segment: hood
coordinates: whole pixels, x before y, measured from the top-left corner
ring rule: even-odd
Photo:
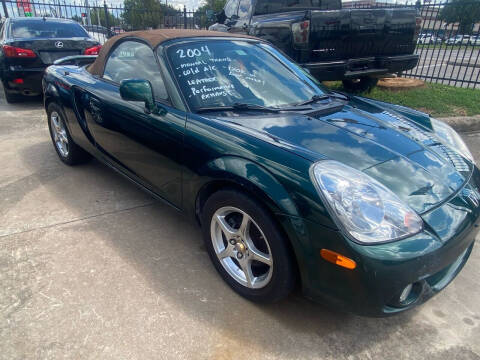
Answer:
[[[333,159],[364,172],[381,182],[415,210],[420,213],[427,211],[446,199],[459,189],[468,179],[472,170],[472,165],[455,152],[439,142],[431,128],[428,116],[421,113],[414,113],[419,119],[415,121],[383,103],[377,104],[357,98],[339,110],[327,115],[315,116],[307,113],[287,112],[276,114],[260,115],[252,113],[247,116],[243,114],[232,114],[221,119],[252,134],[269,138],[272,142],[284,147],[314,162],[323,159]]]

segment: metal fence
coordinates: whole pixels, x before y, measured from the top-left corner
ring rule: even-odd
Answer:
[[[448,2],[431,2],[421,6],[420,13],[423,19],[421,35],[417,41],[416,53],[420,55],[420,60],[418,66],[405,74],[409,76],[422,79],[432,82],[455,86],[480,88],[480,1]],[[461,21],[452,22],[457,19]]]
[[[400,2],[394,3],[378,2],[374,0],[361,0],[359,1],[345,1],[342,6],[353,8],[365,8],[412,7],[416,8],[422,20],[421,28],[415,51],[420,57],[418,65],[414,69],[404,72],[404,76],[422,79],[431,82],[461,87],[480,88],[480,0],[451,1],[445,0],[424,0],[424,4],[411,2],[406,4]]]
[[[417,67],[404,73],[404,76],[418,78],[431,82],[463,87],[480,88],[480,0],[423,0],[424,4],[399,2],[395,3],[372,0],[343,1],[343,8],[360,8],[365,9],[399,7],[415,7],[422,20],[422,27],[415,51],[420,57]],[[132,30],[162,28],[203,28],[206,24],[206,15],[193,11],[188,11],[185,7],[180,10],[161,2],[155,3],[153,8],[146,9],[120,5],[114,6],[95,2],[95,0],[77,2],[68,0],[35,1],[23,0],[1,0],[0,15],[4,17],[38,16],[70,18],[84,24],[92,36],[103,42],[113,34]]]

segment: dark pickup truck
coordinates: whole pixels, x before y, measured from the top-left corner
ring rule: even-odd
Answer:
[[[358,9],[354,8],[342,9],[341,0],[229,0],[221,13],[217,14],[217,24],[211,25],[210,30],[244,33],[268,40],[310,71],[318,80],[343,80],[345,86],[349,91],[363,90],[376,84],[378,75],[401,72],[416,67],[419,57],[414,52],[421,22],[416,9],[407,7]]]

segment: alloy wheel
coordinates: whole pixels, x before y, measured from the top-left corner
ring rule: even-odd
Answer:
[[[273,259],[269,243],[261,229],[247,213],[235,207],[222,207],[215,212],[211,220],[210,233],[214,250],[221,264],[230,276],[243,286],[254,289],[258,289],[267,286],[271,279],[273,270]]]
[[[66,130],[63,122],[59,114],[55,111],[53,111],[50,116],[51,127],[55,145],[62,157],[68,157],[69,151],[69,144]]]

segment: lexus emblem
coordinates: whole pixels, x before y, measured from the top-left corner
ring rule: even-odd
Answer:
[[[62,43],[64,42],[59,41],[55,42],[55,47],[59,48],[63,48],[64,44]]]

